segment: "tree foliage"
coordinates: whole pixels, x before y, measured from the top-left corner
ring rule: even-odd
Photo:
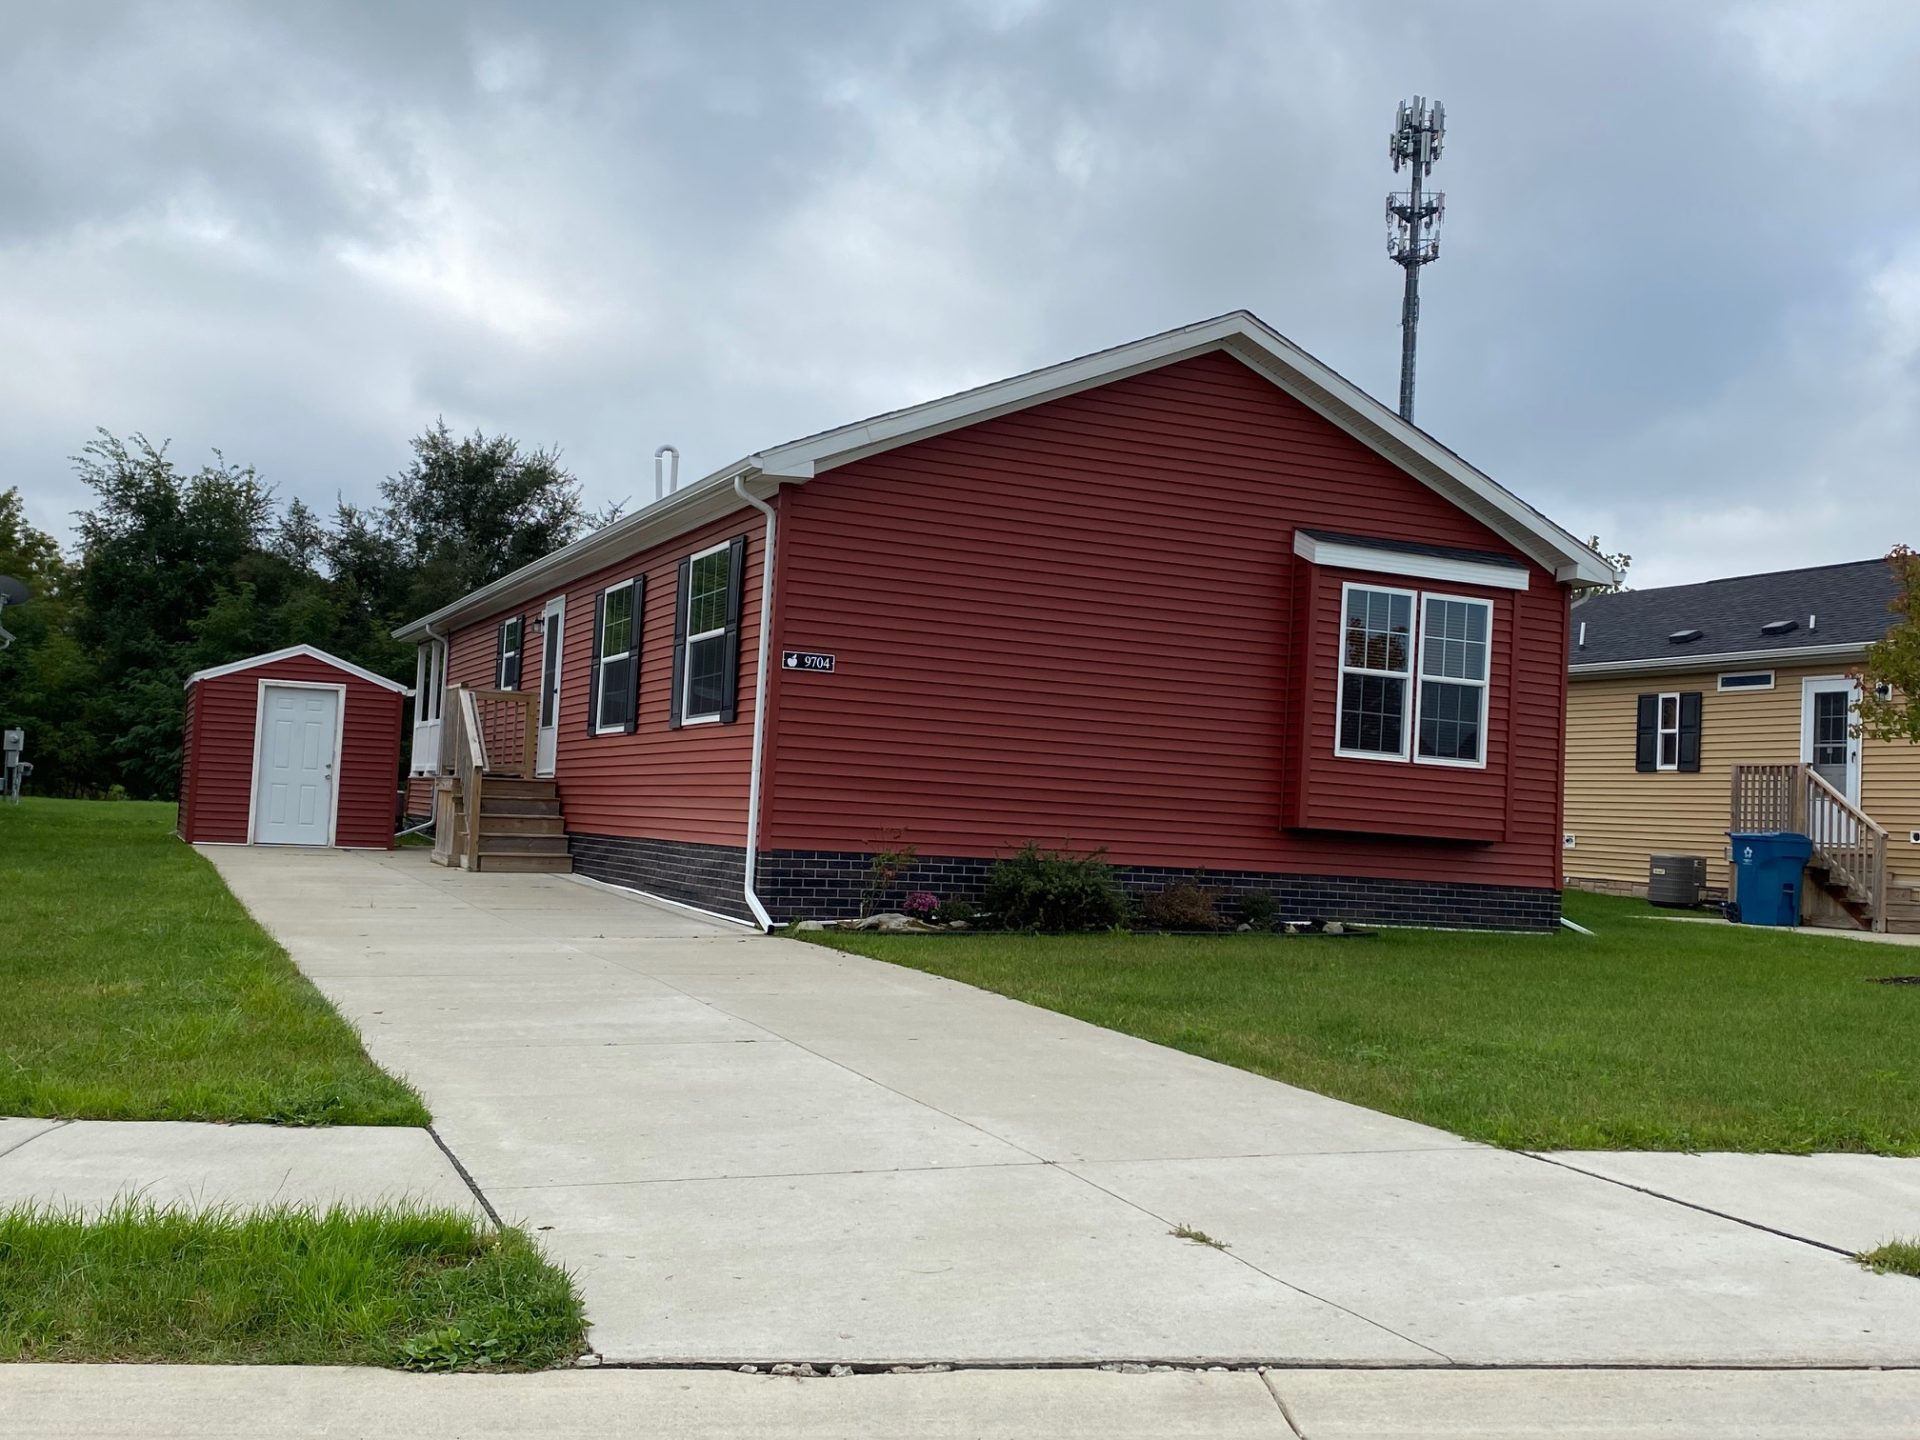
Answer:
[[[1915,708],[1914,697],[1920,697],[1920,554],[1903,544],[1895,546],[1886,558],[1898,578],[1899,592],[1892,607],[1900,616],[1883,639],[1869,646],[1864,664],[1856,676],[1861,692],[1856,723],[1862,735],[1884,741],[1920,742],[1920,711]]]
[[[1629,589],[1626,579],[1633,557],[1627,552],[1610,553],[1603,550],[1600,538],[1597,534],[1589,538],[1588,548],[1600,555],[1602,559],[1608,562],[1617,573],[1619,578],[1611,585],[1594,587],[1599,593],[1616,593]]]
[[[0,572],[25,579],[35,598],[5,615],[16,644],[0,654],[0,724],[26,726],[36,790],[83,795],[120,786],[134,796],[168,798],[177,791],[185,678],[197,669],[300,643],[311,644],[394,679],[411,680],[412,649],[391,639],[391,630],[577,538],[590,524],[577,481],[549,450],[527,451],[506,436],[454,436],[438,421],[413,441],[411,463],[381,485],[382,504],[369,510],[338,501],[330,521],[298,497],[282,505],[256,471],[221,457],[188,471],[142,434],[121,438],[102,429],[72,462],[94,499],[76,518],[77,554],[70,562],[51,537],[27,524],[18,490],[0,491]]]

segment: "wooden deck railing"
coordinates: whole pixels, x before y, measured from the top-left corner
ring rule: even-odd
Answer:
[[[435,818],[435,859],[442,863],[477,869],[482,804],[487,777],[533,778],[536,766],[537,716],[532,693],[449,687],[440,735],[441,778],[437,783]],[[460,812],[460,824],[454,823],[456,809]]]
[[[1867,911],[1873,930],[1885,930],[1888,893],[1888,832],[1809,765],[1803,764],[1737,764],[1732,767],[1730,830],[1788,831],[1806,834],[1814,844],[1814,863],[1828,870],[1831,882]]]

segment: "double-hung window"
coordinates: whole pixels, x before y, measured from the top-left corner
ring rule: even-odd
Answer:
[[[1660,693],[1658,700],[1657,751],[1656,769],[1661,772],[1678,770],[1680,754],[1680,697],[1678,693]]]
[[[595,734],[631,731],[635,720],[638,658],[639,591],[637,582],[632,580],[607,588],[600,597],[593,678]]]
[[[1340,667],[1339,727],[1337,749],[1339,754],[1398,759],[1407,758],[1411,699],[1409,693],[1414,643],[1413,626],[1415,596],[1412,592],[1350,585],[1344,588]]]
[[[732,590],[732,566],[729,543],[723,543],[690,557],[687,585],[683,670],[682,724],[719,721],[724,707],[729,646],[728,629],[729,601]]]
[[[1336,754],[1344,756],[1470,766],[1485,765],[1492,611],[1490,601],[1349,583],[1343,592]]]
[[[495,688],[502,691],[516,690],[519,684],[521,656],[524,634],[524,617],[516,615],[504,620],[498,625]]]
[[[1484,765],[1491,605],[1482,600],[1427,594],[1422,597],[1420,664],[1416,758],[1424,763]]]

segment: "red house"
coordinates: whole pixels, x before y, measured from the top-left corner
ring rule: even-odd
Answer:
[[[188,842],[389,848],[393,844],[405,687],[313,647],[300,645],[193,673],[188,679],[177,834]]]
[[[1185,877],[1231,893],[1269,892],[1286,915],[1505,928],[1551,928],[1559,912],[1565,636],[1571,589],[1612,580],[1607,564],[1568,533],[1244,311],[753,454],[397,632],[421,645],[412,811],[460,785],[442,748],[457,692],[511,692],[531,709],[524,764],[508,802],[547,810],[548,843],[583,874],[763,924],[852,911],[874,853],[911,844],[919,857],[898,888],[967,893],[1019,843],[1105,852],[1130,888],[1146,891]]]

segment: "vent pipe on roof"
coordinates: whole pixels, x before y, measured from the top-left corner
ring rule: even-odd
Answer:
[[[1817,630],[1817,616],[1810,612],[1808,620],[1808,628],[1809,632]]]
[[[670,444],[662,444],[654,453],[655,500],[677,491],[680,454],[676,447]],[[663,457],[671,455],[671,470],[663,465]]]
[[[1583,620],[1578,627],[1577,648],[1585,649],[1585,640],[1587,625]]]

